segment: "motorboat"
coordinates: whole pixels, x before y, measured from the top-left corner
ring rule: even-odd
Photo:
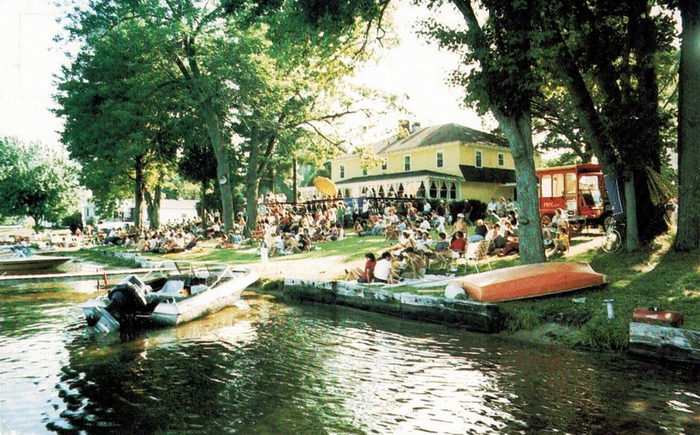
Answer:
[[[244,290],[258,279],[257,273],[249,269],[235,267],[223,264],[199,264],[189,263],[185,266],[177,262],[175,269],[170,272],[153,272],[141,277],[134,275],[129,275],[105,294],[87,301],[82,307],[88,325],[96,332],[106,332],[137,327],[165,327],[178,325],[220,310],[237,302]]]
[[[0,272],[21,272],[38,270],[53,269],[71,260],[70,257],[35,255],[30,248],[19,246],[12,246],[5,249],[8,255],[0,255]]]
[[[448,285],[458,285],[473,299],[484,302],[495,302],[531,298],[604,285],[607,281],[606,275],[596,273],[588,263],[561,262],[551,262],[509,267],[466,276],[451,281]]]

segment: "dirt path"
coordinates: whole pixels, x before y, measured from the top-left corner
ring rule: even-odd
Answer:
[[[362,267],[364,260],[357,260],[349,262],[344,261],[345,255],[336,255],[319,258],[293,260],[295,259],[271,261],[266,264],[261,262],[251,263],[246,265],[256,271],[262,278],[275,279],[289,277],[307,279],[337,279],[345,274],[345,269],[349,269],[355,267]]]

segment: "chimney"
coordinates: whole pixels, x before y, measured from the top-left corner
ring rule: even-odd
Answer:
[[[415,132],[415,131],[421,127],[421,123],[419,122],[413,122],[413,124],[411,126],[411,133]]]

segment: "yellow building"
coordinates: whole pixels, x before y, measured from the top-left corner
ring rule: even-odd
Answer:
[[[347,154],[333,160],[331,166],[331,177],[343,197],[375,196],[380,197],[412,196],[427,198],[440,198],[448,200],[475,199],[487,202],[493,197],[513,198],[515,181],[514,162],[507,143],[496,136],[456,124],[446,124],[422,128],[414,128],[407,137],[400,139],[395,138],[373,144],[372,149],[380,161],[373,164],[357,155]]]

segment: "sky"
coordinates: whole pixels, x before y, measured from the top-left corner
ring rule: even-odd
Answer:
[[[0,0],[0,63],[0,137],[15,136],[24,141],[39,141],[51,147],[59,146],[62,123],[49,109],[56,107],[51,95],[55,92],[54,77],[65,62],[64,48],[52,40],[62,29],[56,21],[62,11],[49,0]],[[477,129],[494,128],[493,122],[483,122],[475,113],[460,106],[464,90],[448,87],[445,82],[448,75],[458,64],[458,58],[453,54],[441,51],[433,44],[427,42],[415,35],[414,24],[428,13],[425,9],[402,2],[395,2],[399,5],[392,13],[400,43],[393,48],[380,50],[380,61],[366,65],[354,80],[358,84],[406,97],[405,104],[412,122],[420,122],[422,126],[454,122]],[[393,129],[401,116],[397,115],[370,121],[388,130]],[[440,17],[453,15],[448,12]]]

